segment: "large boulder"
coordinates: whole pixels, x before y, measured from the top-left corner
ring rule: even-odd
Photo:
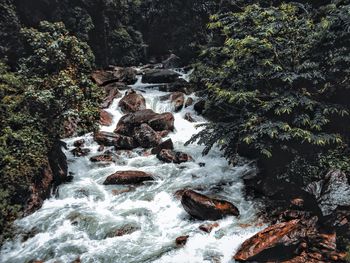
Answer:
[[[136,70],[132,68],[115,67],[111,67],[107,70],[97,70],[93,72],[91,76],[93,80],[97,85],[102,86],[109,85],[107,84],[118,82],[124,83],[128,85],[130,84],[134,84],[136,82],[137,78],[136,76],[137,72]]]
[[[201,100],[197,102],[194,105],[194,109],[198,114],[202,114],[205,108],[205,100]]]
[[[144,97],[140,94],[138,94],[135,90],[131,89],[125,93],[125,95],[120,101],[118,106],[120,107],[123,113],[131,113],[142,110],[146,109],[146,101]]]
[[[181,59],[177,56],[174,54],[170,54],[168,58],[162,61],[163,68],[168,69],[173,68],[177,68],[181,67]]]
[[[156,131],[173,130],[174,128],[174,116],[170,113],[165,113],[159,114],[150,109],[145,109],[137,112],[124,115],[119,121],[116,128],[114,132],[125,135],[129,135],[133,133],[134,129],[140,126],[144,123],[148,124],[153,129]]]
[[[157,146],[160,143],[161,139],[161,138],[158,133],[151,128],[148,124],[144,123],[139,127],[135,128],[133,136],[140,146],[144,148],[149,148]]]
[[[145,181],[150,181],[154,180],[153,176],[147,173],[140,171],[119,171],[107,177],[103,184],[106,185],[114,185],[119,184],[123,185],[128,184],[139,184]]]
[[[113,133],[107,132],[97,132],[99,133],[95,133],[94,138],[95,141],[100,144],[106,146],[114,146],[118,150],[130,150],[138,147],[138,145],[136,141],[131,137]]]
[[[184,162],[193,161],[193,159],[189,154],[169,149],[161,149],[161,151],[157,154],[157,158],[162,161],[168,163],[174,163],[179,164]]]
[[[100,125],[106,126],[110,126],[112,123],[113,119],[113,115],[110,113],[104,110],[101,110],[100,113],[100,119],[99,121]]]
[[[178,78],[178,79],[171,83],[165,84],[161,86],[159,86],[159,90],[161,91],[168,92],[182,92],[188,95],[192,93],[194,90],[193,86],[188,82],[185,80],[181,78]]]
[[[227,201],[211,198],[202,194],[196,192],[192,190],[185,190],[182,195],[181,202],[186,212],[196,219],[205,220],[217,220],[229,215],[238,216],[239,212],[237,208],[231,203]]]
[[[113,82],[117,82],[117,80],[114,76],[112,71],[101,70],[97,70],[93,72],[92,72],[91,76],[93,81],[99,86],[103,86],[109,83]]]
[[[294,252],[303,241],[305,239],[311,236],[316,232],[316,227],[317,217],[306,220],[297,219],[273,225],[266,228],[244,242],[234,256],[234,259],[238,261],[255,261],[260,262],[289,260],[295,256]]]
[[[143,76],[142,81],[144,83],[170,83],[176,81],[180,75],[180,74],[170,70],[166,69],[154,69],[152,70],[147,70]]]

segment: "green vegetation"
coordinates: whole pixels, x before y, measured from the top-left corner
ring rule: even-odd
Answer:
[[[14,219],[19,216],[30,194],[30,186],[47,163],[47,156],[53,144],[64,135],[63,127],[67,119],[74,117],[77,123],[77,134],[93,130],[98,118],[98,107],[100,100],[99,89],[90,81],[89,76],[93,61],[93,56],[89,47],[74,36],[70,36],[62,23],[51,24],[47,22],[42,22],[38,29],[32,29],[24,28],[21,32],[24,42],[27,43],[25,56],[20,60],[20,71],[16,73],[10,72],[7,66],[1,61],[0,68],[0,112],[2,117],[0,124],[1,133],[0,142],[0,172],[1,176],[0,187],[0,198],[1,208],[0,229],[5,230]]]
[[[327,5],[316,8],[299,4],[278,4],[274,6],[262,6],[258,4],[247,5],[235,11],[212,15],[208,28],[214,33],[212,39],[202,51],[200,61],[196,66],[196,80],[204,83],[210,99],[209,110],[223,113],[219,121],[205,125],[205,129],[192,139],[207,146],[203,153],[207,153],[214,143],[219,143],[226,157],[231,160],[239,153],[267,161],[270,166],[275,165],[276,170],[281,169],[278,173],[291,173],[292,169],[285,169],[286,165],[296,158],[311,163],[322,162],[322,167],[344,167],[349,159],[348,148],[350,121],[349,117],[350,109],[349,97],[350,35],[350,1],[335,1]],[[299,180],[293,177],[288,180]]]

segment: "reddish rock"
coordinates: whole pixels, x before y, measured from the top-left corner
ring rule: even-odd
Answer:
[[[91,76],[93,81],[99,86],[102,86],[114,81],[115,82],[117,82],[117,79],[114,77],[113,72],[109,71],[101,70],[97,70],[93,72],[92,72]]]
[[[207,196],[198,193],[192,190],[185,190],[182,196],[181,202],[186,212],[195,218],[202,220],[217,220],[229,215],[239,216],[239,212],[237,208],[231,203],[227,201],[211,198]]]
[[[103,184],[105,185],[124,184],[139,184],[145,181],[149,181],[154,180],[153,176],[147,173],[140,171],[119,171],[107,177]]]
[[[113,83],[104,87],[104,88],[106,95],[101,106],[102,109],[107,108],[111,105],[114,99],[122,97],[122,95],[119,90],[120,89],[125,87],[123,83]]]
[[[174,148],[173,143],[171,139],[169,139],[161,143],[156,147],[152,149],[151,153],[154,154],[159,154],[162,149],[168,149],[173,150]]]
[[[192,100],[194,99],[190,97],[188,98],[187,99],[185,103],[185,108],[189,107],[189,106],[193,105],[194,100]]]
[[[117,81],[125,83],[128,85],[131,85],[135,83],[137,80],[137,70],[131,67],[118,67],[114,66],[109,68],[113,71],[114,76],[119,80]]]
[[[195,122],[195,121],[191,115],[190,113],[186,113],[184,117],[184,119],[190,122]]]
[[[132,68],[114,67],[109,68],[111,69],[105,70],[97,70],[93,72],[91,76],[93,80],[97,85],[102,86],[108,85],[108,84],[116,82],[122,82],[127,84],[131,84],[135,83],[137,79],[136,76],[136,70]]]
[[[103,155],[94,156],[90,158],[90,161],[93,162],[112,162],[113,160],[113,158],[111,154],[101,154]]]
[[[74,147],[81,147],[85,144],[85,140],[83,139],[78,139],[80,140],[76,140],[73,144]]]
[[[188,235],[184,236],[181,236],[177,238],[176,237],[175,243],[177,247],[181,247],[185,245],[186,245],[187,241],[189,237]]]
[[[131,113],[142,110],[146,109],[146,102],[144,97],[140,94],[136,93],[136,91],[132,89],[131,89],[127,91],[125,95],[120,101],[118,105],[121,109],[123,113]]]
[[[174,194],[175,198],[179,200],[181,200],[182,196],[186,190],[187,189],[183,189],[181,190],[177,190]]]
[[[211,224],[204,224],[199,226],[199,229],[207,233],[209,233],[215,228],[219,226],[219,224],[218,223],[215,223]]]
[[[144,123],[145,124],[141,124],[141,126],[137,128],[135,128],[133,136],[140,146],[144,148],[150,148],[159,145],[161,138],[158,134],[158,133],[153,130],[149,125]]]
[[[181,110],[184,106],[185,98],[185,94],[181,92],[175,92],[170,95],[170,99],[171,103],[175,110],[175,112],[177,112]]]
[[[298,244],[302,243],[303,239],[312,235],[315,233],[315,229],[316,219],[312,219],[305,221],[298,219],[276,224],[266,228],[244,242],[233,258],[239,261],[254,261],[263,262],[271,260],[288,260],[296,256],[293,252],[297,248]]]
[[[113,115],[108,112],[104,110],[101,110],[100,113],[100,118],[99,123],[104,126],[110,126],[112,123],[113,119]]]
[[[185,153],[171,150],[169,149],[163,149],[157,154],[157,158],[162,161],[169,163],[173,162],[174,163],[179,164],[184,162],[193,161],[193,158],[189,155]]]
[[[94,140],[98,143],[107,146],[114,146],[118,150],[130,150],[138,147],[138,145],[136,141],[131,137],[126,136],[118,134],[116,134],[108,132],[99,132],[94,135]]]
[[[173,131],[174,129],[174,117],[172,113],[167,112],[167,113],[158,114],[148,121],[148,124],[156,131],[161,131],[168,130]]]
[[[157,132],[161,138],[163,138],[169,135],[170,131],[166,130],[162,131],[159,131]]]
[[[129,235],[139,230],[139,227],[132,225],[126,225],[124,226],[114,230],[108,234],[107,233],[107,237],[111,238],[112,237],[118,237],[126,235]]]

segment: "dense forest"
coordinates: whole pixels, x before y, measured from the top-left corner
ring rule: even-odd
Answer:
[[[157,65],[176,56],[175,68],[191,68],[190,82],[185,84],[200,99],[194,109],[209,121],[198,125],[199,130],[185,145],[198,144],[204,146],[203,155],[209,155],[212,148],[219,147],[223,156],[232,167],[253,159],[258,170],[257,176],[244,178],[245,194],[249,200],[258,199],[265,205],[261,216],[270,222],[288,223],[297,220],[304,223],[303,229],[311,230],[310,223],[316,217],[312,234],[294,234],[304,241],[296,245],[295,240],[282,241],[267,248],[256,244],[254,258],[243,249],[235,256],[235,260],[268,262],[270,256],[278,250],[276,262],[345,262],[349,260],[350,232],[350,96],[350,0],[294,1],[264,0],[224,0],[218,1],[194,0],[1,0],[0,5],[0,225],[0,244],[15,236],[14,220],[31,214],[42,206],[44,200],[57,192],[58,185],[70,182],[67,159],[62,150],[66,146],[62,139],[99,131],[101,105],[105,100],[105,91],[100,83],[91,74],[118,66],[130,70],[132,66]],[[333,235],[336,248],[330,248],[329,239],[319,239]],[[279,254],[289,254],[293,246],[294,261]],[[289,242],[294,244],[284,250],[280,246]],[[326,243],[322,249],[316,247],[320,244]],[[307,256],[299,251],[307,251]]]

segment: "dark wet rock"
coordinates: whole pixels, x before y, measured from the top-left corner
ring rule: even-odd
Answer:
[[[193,89],[193,88],[190,83],[185,80],[181,78],[179,78],[174,82],[170,83],[164,86],[160,87],[159,88],[160,91],[169,92],[182,92],[188,95],[192,93]]]
[[[185,108],[192,106],[194,101],[193,98],[189,97],[189,99],[188,97],[185,103]]]
[[[104,87],[105,93],[106,93],[106,97],[104,98],[102,103],[101,106],[102,109],[108,108],[112,103],[114,99],[122,97],[122,95],[119,90],[125,88],[126,86],[122,83],[113,83]]]
[[[97,150],[99,152],[100,152],[104,151],[105,147],[104,145],[100,145]]]
[[[134,134],[133,136],[140,146],[144,148],[150,148],[159,145],[161,138],[156,131],[153,130],[149,125],[144,123],[139,127],[134,129]]]
[[[94,139],[96,142],[105,146],[113,146],[118,150],[130,150],[138,147],[138,145],[136,141],[131,137],[113,133],[100,131],[100,132],[94,134]]]
[[[204,224],[199,226],[199,229],[207,233],[210,233],[213,229],[218,227],[219,225],[218,223],[215,223],[211,224]]]
[[[320,181],[311,183],[306,187],[306,191],[314,195],[321,209],[324,216],[329,215],[339,206],[350,206],[350,187],[348,179],[345,173],[335,170],[336,171],[331,171],[326,175],[325,179]]]
[[[131,225],[126,225],[124,226],[114,230],[108,234],[107,233],[107,237],[111,238],[112,237],[118,237],[126,235],[129,235],[141,229],[137,226]]]
[[[173,150],[174,148],[173,143],[171,139],[169,139],[165,141],[160,143],[157,147],[153,148],[151,152],[153,154],[159,154],[161,150],[166,149],[168,149]]]
[[[206,163],[201,162],[199,163],[198,163],[200,167],[205,167],[206,165]]]
[[[80,157],[87,156],[90,152],[91,150],[87,148],[75,147],[77,148],[75,148],[72,150],[71,151],[72,154],[76,157]]]
[[[81,147],[85,144],[85,140],[84,139],[81,139],[74,141],[73,146],[76,147]]]
[[[110,113],[104,110],[101,110],[100,113],[100,118],[99,123],[104,126],[110,126],[112,123],[113,119],[113,115]]]
[[[147,70],[143,76],[142,81],[144,83],[170,83],[176,81],[180,75],[180,74],[177,73],[173,71],[166,69],[155,69],[151,70]]]
[[[243,243],[233,258],[238,261],[253,261],[264,262],[276,260],[281,261],[290,259],[295,256],[294,252],[305,239],[315,234],[317,218],[312,218],[308,220],[303,220],[297,219],[273,225],[261,231]]]
[[[150,181],[154,180],[153,176],[147,173],[140,171],[119,171],[107,177],[103,184],[106,185],[123,184],[121,185],[128,184],[139,184],[145,181]]]
[[[180,189],[182,190],[177,190],[174,194],[175,198],[179,200],[181,200],[182,196],[187,189]]]
[[[194,105],[194,109],[198,114],[202,114],[204,110],[205,106],[205,100],[201,100],[197,102]]]
[[[162,65],[164,69],[178,68],[181,67],[181,59],[177,56],[174,54],[170,54],[169,57],[162,61]]]
[[[181,247],[185,245],[186,245],[187,241],[189,237],[188,235],[184,236],[181,236],[177,238],[176,237],[175,243],[177,247]]]
[[[101,154],[103,155],[99,155],[91,157],[90,160],[92,162],[112,162],[113,160],[113,156],[110,154]]]
[[[193,159],[189,154],[172,150],[170,149],[163,149],[157,154],[157,158],[162,161],[169,163],[174,163],[179,164],[184,162],[193,161]]]
[[[131,113],[142,110],[146,109],[146,103],[145,99],[142,95],[137,93],[135,90],[131,89],[125,93],[125,95],[120,101],[118,105],[121,109],[123,113]]]
[[[239,216],[239,212],[237,208],[231,203],[227,201],[211,198],[207,196],[198,193],[192,190],[185,190],[182,196],[181,202],[186,212],[192,216],[197,219],[204,220],[217,220],[229,215]]]
[[[102,86],[107,84],[108,83],[112,81],[113,82],[117,82],[117,79],[114,77],[113,72],[109,71],[101,70],[95,70],[91,75],[92,79],[98,86]]]
[[[184,117],[184,119],[190,122],[195,122],[195,121],[190,113],[186,113]]]
[[[179,112],[184,106],[185,98],[185,94],[181,92],[174,92],[170,95],[170,99],[171,103],[174,108],[175,112]]]
[[[172,113],[166,112],[167,113],[158,114],[151,119],[148,123],[154,130],[159,131],[169,130],[172,131],[174,130],[174,117]]]

